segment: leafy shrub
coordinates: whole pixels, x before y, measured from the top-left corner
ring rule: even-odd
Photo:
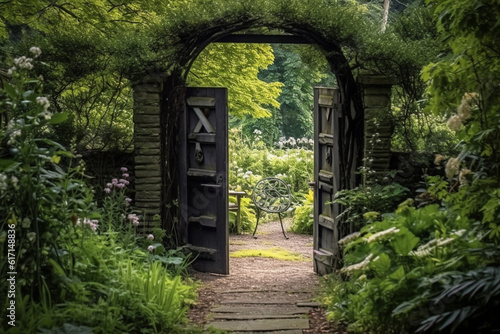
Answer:
[[[329,290],[338,291],[338,295],[328,295],[325,300],[328,305],[331,317],[347,323],[350,329],[356,332],[393,333],[410,332],[447,332],[470,330],[486,333],[497,325],[497,319],[489,316],[500,310],[500,305],[494,297],[500,290],[500,281],[493,267],[498,266],[498,239],[487,222],[491,191],[496,185],[484,179],[468,186],[463,186],[456,192],[443,196],[442,205],[432,204],[416,209],[409,200],[401,204],[394,214],[385,214],[382,221],[373,222],[363,227],[359,233],[347,237],[339,242],[343,247],[345,266],[339,271],[343,276],[332,281]],[[438,193],[442,187],[434,184],[434,188]],[[498,204],[494,210],[496,216],[499,211]],[[478,327],[479,319],[483,325]],[[450,183],[442,180],[449,187]]]
[[[357,231],[365,222],[365,213],[369,212],[380,215],[384,213],[393,211],[397,206],[407,195],[409,190],[397,183],[391,183],[389,184],[373,184],[360,186],[349,190],[341,190],[334,195],[334,203],[339,203],[343,209],[338,218],[344,218],[345,224],[353,225]]]
[[[255,227],[256,219],[256,215],[255,211],[251,206],[253,205],[251,198],[245,197],[240,198],[240,229],[243,231],[252,231]],[[236,217],[237,213],[233,211],[230,211],[230,217],[229,224],[230,224],[229,228],[231,233],[236,233]],[[230,203],[237,203],[236,198],[231,196],[229,199]]]
[[[293,221],[291,227],[292,232],[307,234],[313,234],[313,225],[314,221],[313,217],[314,207],[314,192],[310,190],[308,194],[305,198],[301,206],[298,206],[295,210],[293,217]]]

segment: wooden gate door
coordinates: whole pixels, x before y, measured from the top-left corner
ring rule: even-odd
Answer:
[[[195,269],[200,271],[224,274],[229,274],[229,240],[228,213],[227,128],[227,88],[187,88],[186,95],[186,106],[184,112],[181,116],[179,137],[180,145],[179,159],[180,163],[180,198],[179,202],[181,214],[180,228],[183,240],[197,256],[193,265]]]
[[[315,187],[313,232],[314,236],[314,269],[317,274],[324,275],[332,272],[335,265],[334,261],[338,258],[338,243],[339,234],[337,217],[339,213],[339,205],[332,203],[334,194],[339,190],[340,180],[339,135],[339,117],[341,117],[340,94],[338,89],[319,87],[314,87],[314,94],[314,175]]]

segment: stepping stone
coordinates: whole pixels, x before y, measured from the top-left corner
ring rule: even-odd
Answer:
[[[267,308],[252,306],[219,306],[210,310],[211,312],[220,313],[233,313],[252,314],[256,315],[260,314],[267,315],[277,314],[282,315],[303,314],[307,314],[311,309],[307,307],[302,307],[288,306],[276,308]]]
[[[224,304],[254,304],[271,305],[275,305],[296,304],[296,301],[290,300],[267,300],[261,299],[263,300],[255,299],[236,299],[232,300],[224,300],[219,303]]]
[[[232,332],[232,334],[303,334],[302,328],[297,330],[293,330],[275,331],[269,331],[251,332]]]
[[[214,319],[235,320],[241,320],[264,319],[284,319],[299,318],[303,318],[305,315],[297,314],[245,314],[223,313],[222,314],[218,313],[213,316]]]
[[[316,307],[320,307],[322,306],[321,303],[317,302],[298,302],[296,305],[299,307],[311,307],[315,308]]]
[[[302,329],[309,329],[309,319],[269,319],[267,320],[260,320],[238,321],[215,321],[207,325],[208,327],[212,327],[216,329],[230,331],[241,331],[245,332],[254,331],[273,331],[286,330],[295,329],[293,330]]]

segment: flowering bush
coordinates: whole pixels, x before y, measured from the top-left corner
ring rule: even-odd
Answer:
[[[84,181],[82,166],[76,163],[75,154],[48,138],[51,134],[53,125],[64,121],[68,114],[51,112],[49,99],[41,94],[41,79],[32,78],[36,57],[42,53],[38,48],[30,48],[33,58],[23,57],[15,58],[13,67],[7,72],[12,76],[0,89],[2,119],[10,120],[0,130],[0,247],[0,290],[8,291],[7,272],[16,272],[16,284],[15,299],[3,294],[0,301],[3,306],[14,300],[16,304],[15,328],[4,321],[0,324],[0,333],[80,332],[85,333],[139,333],[176,332],[188,305],[194,297],[193,288],[181,282],[179,274],[186,266],[186,258],[175,250],[160,254],[162,233],[138,237],[135,232],[141,218],[130,210],[131,201],[126,194],[126,187],[129,183],[127,170],[123,167],[121,178],[112,180],[103,190],[107,195],[100,210],[94,201],[92,191]],[[14,252],[7,252],[9,240],[15,240]],[[15,239],[7,238],[7,231],[15,230]],[[7,256],[15,253],[15,261]]]
[[[17,265],[15,270],[8,270],[3,260],[6,254],[2,251],[2,278],[9,271],[17,271],[19,276],[18,285],[23,294],[28,294],[33,300],[40,300],[45,281],[50,279],[52,274],[49,263],[62,265],[60,254],[65,252],[62,245],[72,239],[71,230],[81,217],[88,217],[92,210],[90,190],[83,181],[79,167],[72,168],[74,155],[59,144],[46,138],[51,131],[52,125],[63,122],[68,114],[50,112],[50,104],[47,98],[42,95],[42,80],[33,78],[34,58],[23,57],[15,58],[9,71],[10,81],[4,82],[0,92],[3,101],[2,112],[5,119],[10,119],[6,126],[0,129],[0,223],[2,227],[2,245],[8,226],[15,226],[16,237],[15,250]],[[29,50],[35,59],[42,53],[39,48],[34,47]],[[86,220],[79,223],[95,228],[95,222]]]
[[[312,181],[313,177],[313,152],[310,150],[298,148],[295,142],[292,148],[274,149],[261,146],[255,149],[255,145],[251,147],[246,144],[241,140],[240,135],[241,129],[235,128],[230,130],[229,135],[229,183],[232,190],[242,190],[251,196],[256,183],[263,178],[268,177],[276,177],[284,180],[291,188],[293,193],[300,197],[309,192],[308,182]],[[247,231],[251,230],[256,220],[255,213],[250,207],[251,201],[249,197],[248,199],[242,199],[242,228]],[[258,129],[254,134],[258,137],[260,135]],[[310,143],[304,138],[304,142]]]

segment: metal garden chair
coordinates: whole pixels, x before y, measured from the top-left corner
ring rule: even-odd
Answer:
[[[282,221],[281,214],[290,208],[293,203],[293,196],[289,186],[281,179],[273,177],[261,179],[254,187],[252,197],[257,210],[257,223],[252,237],[256,238],[255,235],[258,226],[261,210],[270,213],[278,213],[283,234],[287,240],[288,238],[285,232]]]

